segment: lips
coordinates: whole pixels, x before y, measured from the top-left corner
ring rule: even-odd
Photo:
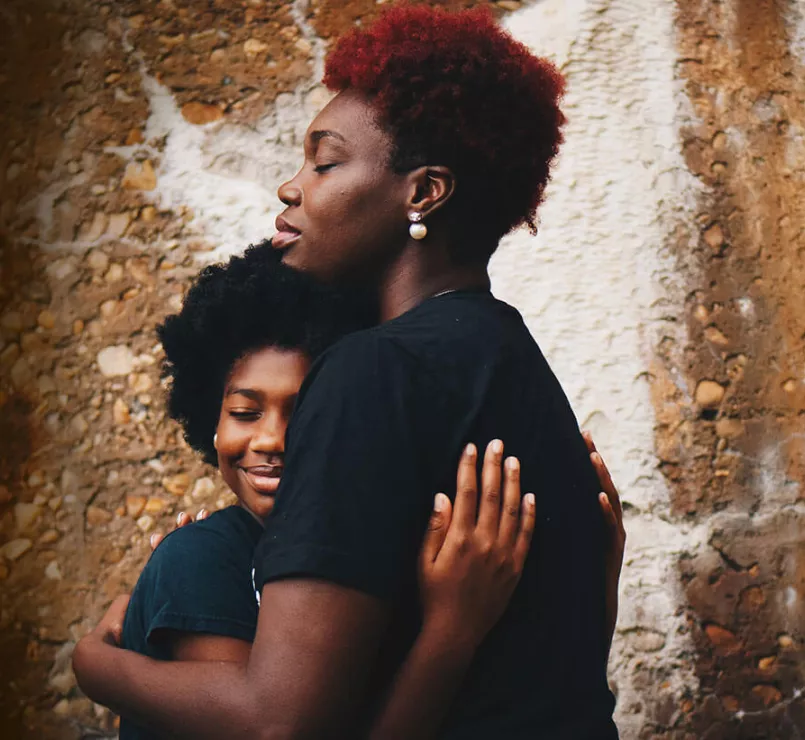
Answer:
[[[262,495],[275,495],[279,485],[283,470],[283,465],[260,465],[241,469],[252,488],[258,493]]]
[[[276,220],[275,224],[277,232],[272,239],[272,246],[279,249],[283,249],[288,247],[298,239],[301,235],[301,231],[292,225],[280,215]]]

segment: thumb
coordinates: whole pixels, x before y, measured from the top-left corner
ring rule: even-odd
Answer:
[[[421,557],[424,564],[432,563],[438,555],[446,538],[452,515],[452,506],[448,497],[442,493],[438,493],[434,499],[434,505],[422,546]]]
[[[129,595],[121,595],[114,600],[99,624],[99,626],[107,640],[111,639],[115,644],[119,644],[122,634],[124,620],[129,600]]]

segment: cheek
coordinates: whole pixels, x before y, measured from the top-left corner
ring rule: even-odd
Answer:
[[[306,261],[310,262],[309,268],[316,267],[325,279],[351,273],[357,279],[364,271],[373,272],[375,263],[381,265],[386,261],[384,256],[398,241],[402,242],[407,234],[407,225],[389,192],[388,184],[375,182],[358,186],[353,182],[343,182],[340,186],[334,179],[332,185],[316,187],[308,197],[306,209],[311,229],[308,233]]]
[[[241,455],[245,451],[248,446],[250,438],[250,432],[247,426],[236,424],[229,420],[220,421],[217,430],[217,449],[219,461],[223,458],[226,459]]]
[[[367,222],[376,227],[388,219],[391,213],[400,210],[395,207],[392,184],[358,166],[340,171],[336,170],[331,174],[311,183],[307,193],[307,210],[311,219],[330,231],[330,235],[366,229]]]

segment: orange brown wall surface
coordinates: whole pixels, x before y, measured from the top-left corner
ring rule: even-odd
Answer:
[[[805,235],[805,11],[796,0],[551,0],[503,2],[489,3],[517,38],[558,63],[568,77],[567,141],[543,212],[540,233],[508,236],[492,263],[493,288],[520,309],[567,390],[581,423],[592,429],[624,492],[629,540],[611,674],[623,738],[798,738],[805,730]],[[114,733],[114,717],[80,695],[70,669],[71,646],[92,626],[114,596],[131,588],[148,553],[149,533],[169,529],[176,511],[227,505],[229,499],[215,472],[198,462],[164,412],[155,324],[179,308],[189,280],[200,267],[272,234],[277,186],[296,171],[305,125],[328,98],[317,82],[329,40],[383,6],[375,2],[227,0],[5,0],[0,12],[0,737],[68,739]]]

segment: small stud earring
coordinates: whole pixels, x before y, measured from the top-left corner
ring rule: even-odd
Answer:
[[[421,240],[425,238],[428,232],[427,228],[424,223],[421,223],[423,217],[421,212],[415,211],[410,212],[408,217],[410,222],[409,231],[410,237],[416,240]]]
[[[217,449],[218,437],[217,433],[215,433],[213,439],[213,444],[215,449]]]

